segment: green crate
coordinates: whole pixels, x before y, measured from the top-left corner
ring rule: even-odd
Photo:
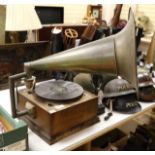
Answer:
[[[0,106],[0,116],[1,116],[14,128],[9,131],[5,132],[1,134],[0,135],[0,151],[21,151],[28,150],[28,129],[27,125],[24,121],[17,119],[13,119],[8,112],[4,111],[6,110]]]

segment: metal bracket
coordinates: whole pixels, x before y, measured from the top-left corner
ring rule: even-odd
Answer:
[[[16,105],[17,105],[16,100],[17,92],[15,90],[15,82],[19,79],[24,78],[22,77],[26,77],[26,73],[24,72],[22,73],[10,76],[9,79],[10,94],[11,103],[11,107],[12,115],[14,118],[22,116],[28,114],[28,110],[27,109],[22,111],[18,111]]]

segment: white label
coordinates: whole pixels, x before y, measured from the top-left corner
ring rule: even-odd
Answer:
[[[63,104],[61,105],[55,105],[54,107],[57,109],[61,109],[65,107]]]
[[[56,112],[56,110],[54,109],[53,109],[49,110],[49,112],[50,114]]]
[[[26,140],[24,140],[26,139],[19,141],[15,143],[9,145],[2,148],[0,148],[0,151],[21,151],[26,150]]]

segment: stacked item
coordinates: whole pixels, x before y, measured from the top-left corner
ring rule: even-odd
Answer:
[[[0,107],[0,151],[21,151],[28,150],[28,129],[27,125],[24,121],[12,118],[9,113],[7,113],[5,109],[1,106]]]
[[[143,124],[145,125],[138,125],[134,133],[131,132],[127,141],[126,145],[121,149],[119,150],[122,151],[154,151],[155,149],[155,127],[151,126],[153,125],[149,125]]]
[[[118,147],[116,147],[115,142],[117,142],[121,140],[126,138],[127,136],[126,134],[119,129],[115,128],[114,129],[105,134],[98,138],[92,141],[92,151],[113,151],[111,150],[115,151],[118,150]]]

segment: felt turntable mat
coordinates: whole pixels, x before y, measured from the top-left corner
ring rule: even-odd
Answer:
[[[75,99],[79,97],[83,94],[84,91],[82,87],[78,84],[73,82],[60,80],[55,80],[57,81],[48,81],[40,84],[35,87],[35,94],[40,97],[45,99],[57,101],[65,101]]]

